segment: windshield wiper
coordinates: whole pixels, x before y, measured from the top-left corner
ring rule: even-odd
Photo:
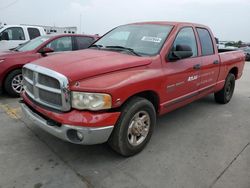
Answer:
[[[135,53],[134,49],[121,46],[105,46],[105,48],[109,48],[113,49],[124,50],[128,51],[133,54],[137,56],[142,56],[140,55],[136,52]]]
[[[103,45],[93,44],[88,47],[89,48],[96,48],[100,49],[103,48]]]

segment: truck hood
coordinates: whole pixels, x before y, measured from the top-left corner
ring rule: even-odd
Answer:
[[[150,64],[153,60],[149,57],[142,57],[125,54],[117,52],[108,51],[104,50],[86,49],[87,50],[82,50],[68,53],[64,53],[55,55],[37,60],[32,63],[33,64],[39,65],[55,71],[60,73],[66,76],[71,82],[81,80],[98,75],[116,71],[124,69],[136,67]]]

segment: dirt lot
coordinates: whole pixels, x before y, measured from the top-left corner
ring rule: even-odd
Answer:
[[[108,188],[127,187],[137,187],[204,188],[208,187],[219,188],[250,188],[250,62],[246,62],[243,78],[237,82],[234,97],[228,105],[219,105],[214,102],[212,95],[159,118],[156,129],[151,141],[144,151],[136,156],[129,158],[123,158],[112,151],[106,144],[93,146],[82,146],[66,143],[40,130],[23,118],[18,103],[18,99],[13,99],[6,96],[0,95],[0,188],[7,188],[31,187],[38,188],[44,187],[48,188],[66,187],[104,187]]]

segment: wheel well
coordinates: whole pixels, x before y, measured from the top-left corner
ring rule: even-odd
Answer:
[[[238,74],[238,69],[239,68],[235,67],[233,68],[228,72],[234,74],[235,78],[237,78]]]
[[[127,101],[133,97],[135,97],[135,96],[144,98],[148,100],[152,103],[155,108],[156,113],[158,112],[159,106],[159,97],[157,93],[153,91],[142,91],[144,92],[137,93],[127,99]]]

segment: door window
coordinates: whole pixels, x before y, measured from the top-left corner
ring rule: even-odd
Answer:
[[[210,55],[214,54],[214,49],[212,40],[208,30],[203,28],[197,28],[198,35],[200,40],[202,50],[202,54],[203,56]]]
[[[90,37],[81,37],[77,36],[79,37],[75,37],[77,46],[77,49],[85,49],[89,47],[94,41],[94,38]]]
[[[8,28],[1,33],[0,36],[2,40],[25,40],[25,38],[23,30],[21,27],[10,27],[12,28]]]
[[[193,53],[192,57],[196,57],[197,55],[197,45],[195,35],[193,29],[190,27],[184,27],[186,28],[182,28],[177,35],[177,36],[174,42],[172,49],[172,51],[175,51],[178,44],[179,45],[187,45],[191,47]]]
[[[47,45],[46,47],[48,47],[54,50],[54,52],[65,51],[72,51],[72,41],[71,37],[63,37],[56,39],[48,44]]]
[[[40,36],[40,31],[36,28],[28,28],[28,32],[30,37],[30,40]]]

